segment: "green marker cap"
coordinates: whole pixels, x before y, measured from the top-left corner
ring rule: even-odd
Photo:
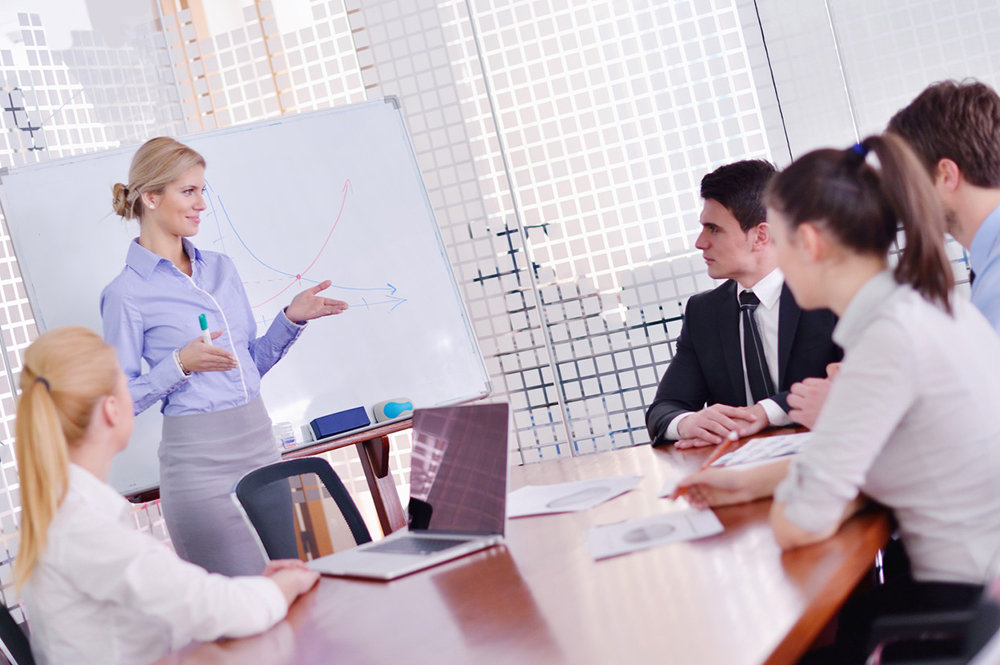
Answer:
[[[200,327],[203,331],[208,329],[207,320],[206,314],[203,313],[199,315],[199,321]]]

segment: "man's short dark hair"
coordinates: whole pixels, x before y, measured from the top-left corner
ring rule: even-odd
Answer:
[[[763,160],[744,160],[723,166],[704,176],[701,182],[700,191],[702,198],[715,200],[729,210],[738,221],[744,233],[749,231],[767,218],[763,200],[763,194],[769,181],[776,171],[772,164]]]
[[[903,138],[915,151],[933,178],[940,160],[944,157],[955,162],[966,181],[975,186],[987,188],[1000,188],[1000,96],[990,87],[972,78],[961,82],[950,80],[931,84],[906,107],[895,114],[889,122],[887,130]]]

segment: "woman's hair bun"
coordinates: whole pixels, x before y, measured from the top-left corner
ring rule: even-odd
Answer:
[[[129,190],[123,183],[115,183],[112,188],[113,197],[112,202],[113,209],[116,214],[126,219],[131,219],[136,216],[129,201]]]

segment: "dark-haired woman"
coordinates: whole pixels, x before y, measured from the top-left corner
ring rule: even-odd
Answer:
[[[889,134],[871,137],[847,151],[819,150],[801,157],[773,180],[767,194],[768,217],[786,281],[803,309],[828,307],[840,316],[833,339],[845,349],[845,358],[807,445],[798,457],[748,469],[713,469],[688,476],[679,486],[690,486],[688,497],[695,506],[722,505],[775,495],[770,521],[780,547],[791,548],[830,538],[868,496],[893,510],[912,569],[912,577],[881,588],[844,611],[838,632],[838,662],[863,661],[868,624],[877,613],[970,605],[976,598],[1000,543],[1000,425],[994,414],[1000,399],[1000,340],[976,308],[952,295],[953,275],[943,244],[945,217],[925,171],[903,141]],[[901,223],[906,242],[895,268],[890,270],[888,253]]]
[[[113,208],[122,218],[139,220],[140,235],[129,247],[124,270],[102,291],[101,308],[105,339],[114,346],[127,377],[137,413],[162,400],[164,419],[159,455],[162,507],[173,545],[180,556],[211,571],[234,576],[260,573],[265,563],[252,535],[228,496],[233,485],[246,472],[280,459],[271,432],[271,422],[260,396],[260,377],[286,354],[308,320],[343,312],[347,304],[317,295],[331,284],[327,281],[297,294],[260,338],[243,284],[231,259],[224,254],[197,249],[189,239],[198,232],[204,209],[205,161],[196,151],[170,138],[160,136],[141,145],[130,166],[128,186],[118,183],[113,187]],[[287,515],[288,537],[293,539],[290,495],[274,486],[274,514]],[[205,343],[200,336],[199,315],[205,313],[214,343]]]

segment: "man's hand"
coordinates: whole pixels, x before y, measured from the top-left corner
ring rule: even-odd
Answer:
[[[839,370],[841,363],[831,363],[827,368],[827,379],[808,378],[801,382],[792,385],[787,401],[791,408],[788,414],[792,421],[812,429],[826,400],[834,378]]]
[[[678,423],[678,434],[682,438],[675,443],[676,448],[681,449],[720,444],[731,431],[736,431],[740,438],[757,433],[769,425],[769,421],[763,407],[758,404],[748,407],[737,407],[720,404],[715,404],[686,416]]]

